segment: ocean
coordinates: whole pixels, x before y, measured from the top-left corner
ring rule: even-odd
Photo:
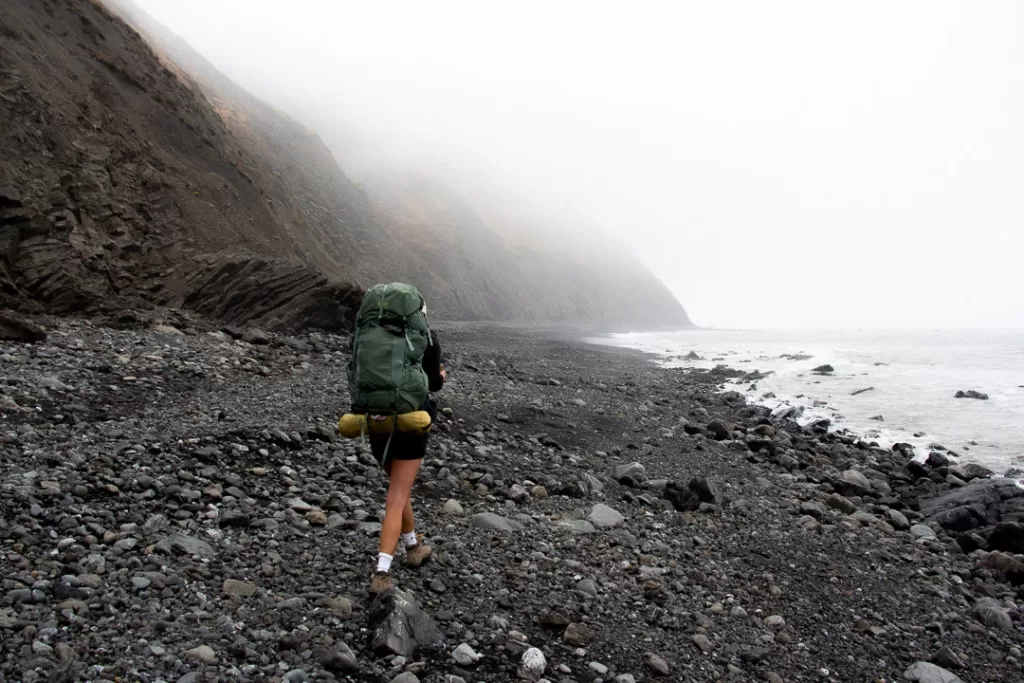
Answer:
[[[625,347],[656,354],[664,366],[709,368],[724,365],[748,372],[757,370],[769,376],[754,382],[743,382],[728,387],[745,393],[750,400],[779,410],[791,405],[802,409],[801,424],[823,417],[832,420],[832,429],[844,428],[887,447],[897,442],[913,443],[919,455],[925,456],[932,444],[939,444],[957,453],[964,462],[977,462],[1000,474],[1011,468],[1024,469],[1024,331],[774,331],[705,329],[674,332],[608,334],[588,340],[595,343]],[[958,391],[974,390],[988,394],[988,401],[954,397]],[[811,370],[826,363],[834,367],[833,375],[817,375]],[[701,359],[687,359],[692,351]]]

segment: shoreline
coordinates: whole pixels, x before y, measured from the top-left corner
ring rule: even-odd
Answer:
[[[454,417],[439,423],[413,497],[418,526],[435,550],[435,559],[418,571],[397,569],[396,581],[435,621],[445,641],[401,660],[374,652],[365,635],[373,605],[366,592],[385,482],[358,442],[334,438],[333,423],[345,405],[346,338],[316,333],[245,341],[220,333],[112,329],[70,320],[53,320],[50,340],[32,347],[0,341],[0,483],[8,502],[0,517],[0,674],[24,681],[27,668],[50,676],[70,647],[72,662],[91,677],[177,680],[186,673],[258,681],[316,679],[390,682],[405,671],[423,682],[513,680],[527,646],[543,652],[550,681],[746,680],[805,681],[897,680],[917,662],[932,661],[969,682],[1019,680],[1024,673],[1024,612],[1016,577],[1024,584],[1024,560],[1008,549],[1019,537],[946,503],[964,495],[994,517],[1010,520],[1016,495],[980,471],[936,460],[917,465],[902,453],[870,448],[853,438],[775,421],[739,393],[717,390],[732,372],[661,369],[639,351],[597,348],[522,331],[463,325],[437,327],[451,381],[438,398]],[[482,657],[475,663],[456,664],[451,653],[463,643]],[[338,668],[347,648],[354,669]]]
[[[706,370],[712,367],[726,367],[743,375],[723,387],[723,391],[733,390],[744,394],[752,403],[773,409],[774,416],[788,408],[798,411],[797,421],[805,425],[824,419],[830,420],[832,430],[875,443],[884,449],[905,442],[914,447],[920,460],[926,459],[930,451],[937,450],[965,462],[974,462],[1019,479],[1024,475],[1024,460],[1013,461],[1012,448],[1003,443],[986,439],[980,444],[973,440],[967,441],[958,446],[948,446],[947,441],[963,441],[964,437],[931,435],[907,426],[893,426],[880,419],[874,424],[868,424],[877,418],[852,420],[835,401],[833,397],[815,399],[812,404],[802,400],[820,384],[809,377],[804,380],[805,388],[772,388],[767,396],[763,396],[762,379],[772,383],[772,377],[780,376],[775,369],[767,370],[744,368],[729,359],[735,351],[722,351],[715,365],[708,367],[706,359],[691,359],[678,352],[652,351],[622,345],[640,353],[649,353],[662,368],[688,368],[696,370]],[[874,386],[854,391],[852,395],[873,391]],[[984,451],[993,448],[1001,455],[994,456]],[[759,361],[751,359],[739,363],[754,365]],[[808,368],[796,376],[813,375]],[[757,389],[753,394],[745,383],[753,384]],[[817,362],[825,362],[829,356],[823,354]],[[759,358],[770,363],[774,358]],[[616,334],[607,334],[600,337],[610,338]],[[610,341],[606,345],[613,347],[618,346]],[[864,384],[871,384],[870,378],[866,378]]]

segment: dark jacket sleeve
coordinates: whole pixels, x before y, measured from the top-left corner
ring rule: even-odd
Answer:
[[[428,378],[428,388],[430,392],[437,392],[443,387],[444,381],[441,375],[441,371],[443,360],[441,347],[436,334],[431,330],[431,344],[427,347],[422,360],[422,366]]]

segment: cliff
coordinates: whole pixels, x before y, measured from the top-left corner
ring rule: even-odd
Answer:
[[[580,255],[579,244],[509,239],[501,222],[482,218],[479,207],[436,180],[402,172],[382,173],[357,187],[342,170],[333,154],[313,131],[241,89],[180,39],[128,2],[12,0],[0,20],[0,120],[6,121],[0,141],[0,304],[22,309],[71,313],[125,307],[159,306],[189,309],[230,322],[285,327],[307,326],[344,327],[362,287],[380,281],[404,279],[420,285],[437,316],[470,320],[581,322],[616,326],[688,325],[684,309],[645,268],[631,257]]]

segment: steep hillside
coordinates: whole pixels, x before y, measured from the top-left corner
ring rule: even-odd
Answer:
[[[232,322],[292,327],[312,324],[334,328],[345,326],[361,286],[399,278],[421,285],[435,315],[460,319],[572,321],[645,325],[649,301],[669,324],[687,321],[680,305],[640,264],[630,259],[581,261],[553,242],[524,247],[504,239],[456,192],[430,179],[395,173],[366,184],[369,194],[351,182],[317,134],[235,85],[180,39],[126,1],[8,0],[0,17],[0,187],[0,305],[64,313],[143,305],[185,308]]]
[[[436,178],[364,162],[377,154],[360,141],[357,131],[347,130],[332,116],[317,121],[317,113],[303,112],[305,118],[331,133],[330,146],[346,173],[356,173],[361,188],[354,186],[316,134],[239,87],[181,39],[127,0],[106,0],[149,39],[168,65],[195,81],[235,135],[278,172],[276,176],[287,197],[301,198],[308,225],[340,225],[345,269],[362,285],[393,278],[416,282],[431,302],[431,311],[445,318],[530,321],[584,321],[605,326],[690,326],[685,311],[663,285],[621,245],[585,218],[565,212],[543,213],[525,209],[530,203],[492,186],[465,197]]]
[[[5,1],[0,21],[0,169],[0,294],[7,305],[69,312],[109,307],[155,304],[189,308],[235,322],[305,325],[308,314],[342,320],[358,290],[351,285],[331,285],[327,277],[344,275],[344,267],[329,258],[339,251],[325,233],[317,234],[288,220],[297,214],[268,191],[276,185],[264,163],[249,153],[204,100],[158,61],[139,35],[96,2],[68,0]]]

